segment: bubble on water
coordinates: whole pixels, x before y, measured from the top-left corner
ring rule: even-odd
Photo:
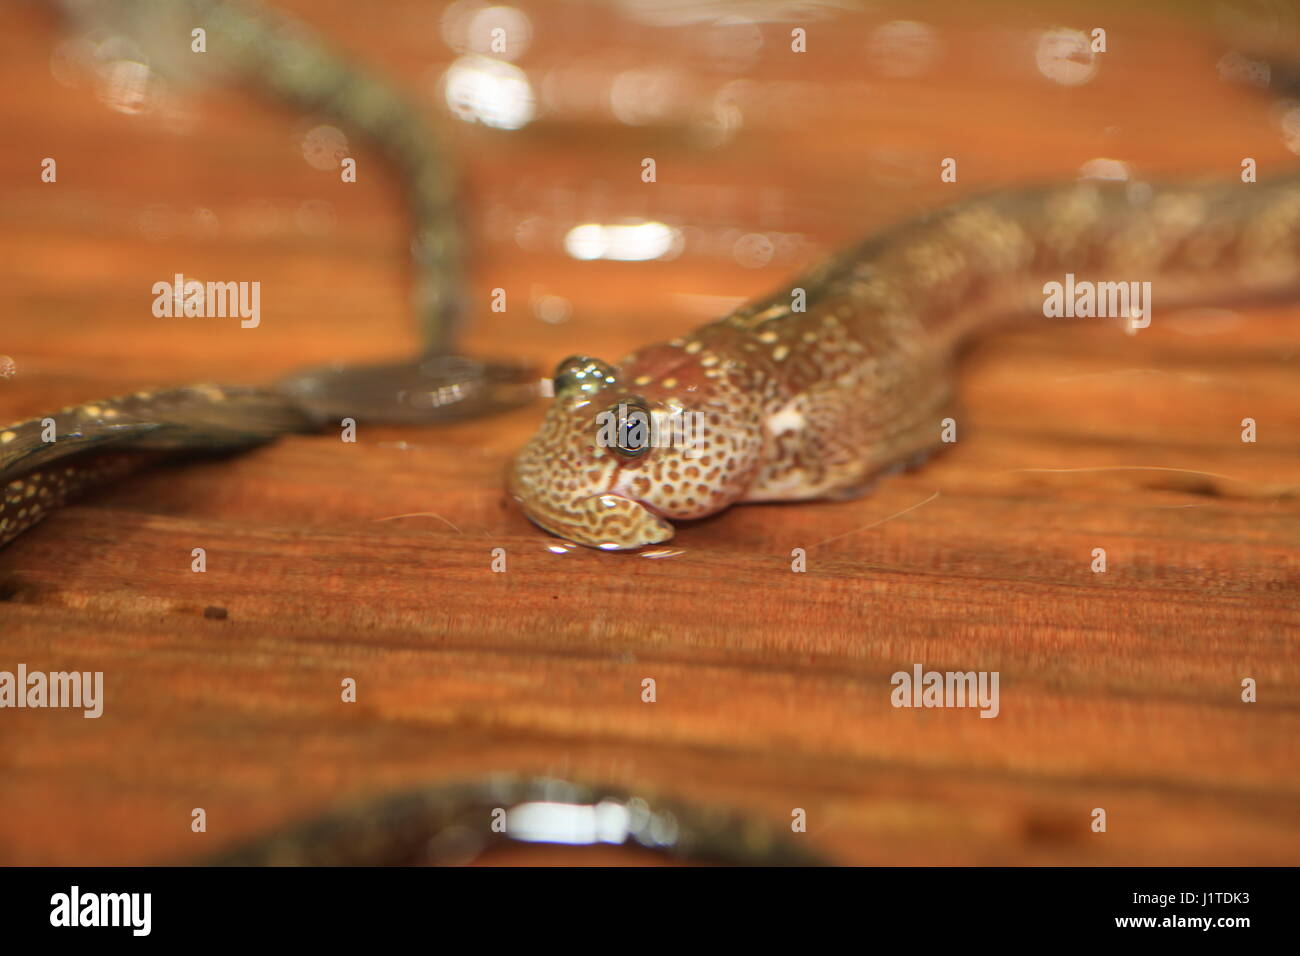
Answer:
[[[0,355],[0,378],[8,379],[17,374],[17,365],[13,358],[7,355]]]
[[[149,67],[141,62],[123,59],[111,62],[103,74],[97,92],[102,102],[115,111],[134,116],[147,111],[152,106],[150,84],[152,75]]]
[[[131,115],[147,112],[154,104],[153,93],[158,79],[150,68],[148,59],[136,43],[124,36],[101,34],[90,42],[88,65],[94,78],[96,94],[103,103],[113,110]]]
[[[640,261],[675,258],[682,250],[683,242],[680,230],[660,222],[640,222],[612,224],[586,223],[575,226],[567,232],[564,242],[565,250],[571,257],[581,260],[605,259],[619,261]]]
[[[453,115],[466,122],[477,122],[493,128],[512,130],[521,128],[531,122],[535,113],[535,96],[526,74],[513,64],[477,55],[468,55],[457,59],[443,76],[445,102]]]
[[[548,293],[534,293],[532,300],[532,305],[534,313],[538,319],[549,324],[559,324],[565,322],[571,317],[572,311],[571,303],[564,297]]]
[[[1089,82],[1095,75],[1098,69],[1098,63],[1092,51],[1090,38],[1081,31],[1067,28],[1054,28],[1039,35],[1035,50],[1035,63],[1041,75],[1048,79],[1065,86],[1076,86]]]

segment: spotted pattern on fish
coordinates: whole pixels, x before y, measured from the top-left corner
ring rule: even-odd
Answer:
[[[249,448],[288,432],[313,430],[318,423],[283,394],[260,389],[202,384],[183,388],[149,391],[67,407],[52,415],[13,424],[0,430],[0,480],[4,493],[0,506],[0,547],[8,543],[55,508],[88,489],[123,476],[170,453]]]
[[[54,466],[47,469],[34,471],[8,482],[3,488],[3,499],[0,503],[0,545],[7,543],[39,521],[50,511],[62,505],[85,489],[115,480],[129,473],[142,463],[138,455],[100,455],[85,464]]]
[[[514,461],[508,487],[529,518],[546,530],[581,544],[615,551],[660,543],[674,536],[672,521],[705,517],[736,503],[840,497],[866,486],[875,476],[917,459],[941,441],[941,421],[951,413],[954,358],[970,336],[1017,312],[1043,318],[1044,282],[1063,281],[1068,272],[1087,282],[1148,282],[1159,309],[1300,291],[1300,180],[1288,178],[1272,182],[1199,184],[1154,188],[1146,184],[1086,181],[971,198],[873,236],[781,289],[679,339],[634,351],[615,366],[577,355],[556,368],[554,398],[539,430]],[[632,454],[603,434],[597,414],[630,405],[659,421],[693,411],[703,420],[703,439],[693,449],[681,441]],[[795,311],[801,288],[806,309]]]

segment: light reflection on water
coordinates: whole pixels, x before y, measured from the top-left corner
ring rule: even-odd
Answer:
[[[609,224],[585,223],[573,227],[565,237],[565,250],[573,258],[582,260],[603,259],[622,261],[637,261],[674,258],[681,252],[682,236],[680,231],[659,222],[643,222],[628,224]]]
[[[535,98],[532,87],[524,71],[507,62],[475,54],[459,58],[447,71],[443,79],[447,107],[456,118],[468,122],[477,122],[494,129],[515,130],[523,128],[534,118]]]
[[[595,843],[622,844],[628,839],[630,826],[627,809],[617,802],[608,801],[595,805],[542,802],[524,803],[513,807],[507,812],[506,831],[516,840],[527,842],[541,842],[571,845],[587,845]]]
[[[682,257],[789,275],[829,252],[876,195],[916,209],[934,204],[932,158],[916,137],[897,137],[888,107],[898,90],[923,103],[951,95],[953,61],[1023,84],[1026,93],[1086,88],[1102,79],[1105,60],[1092,22],[1054,22],[1028,4],[1015,17],[977,27],[934,7],[933,20],[889,19],[890,11],[845,0],[622,0],[607,6],[572,0],[508,3],[456,0],[425,20],[426,29],[391,40],[415,65],[397,80],[468,137],[469,148],[508,164],[512,141],[529,157],[543,143],[555,160],[537,169],[513,163],[514,176],[495,176],[471,208],[475,238],[571,259],[653,264]],[[159,12],[153,25],[114,21],[114,4],[82,3],[74,27],[53,51],[48,68],[60,83],[89,88],[116,114],[194,134],[199,116],[194,88],[207,80],[199,59],[158,47],[169,21]],[[139,229],[160,241],[182,233],[211,238],[250,221],[249,207],[142,212]],[[304,115],[298,145],[306,162],[327,177],[350,149],[349,132]],[[266,231],[285,228],[323,236],[336,228],[332,206],[294,204],[260,217]],[[782,164],[815,142],[826,158],[825,139],[845,137],[842,172],[823,186],[814,167],[797,178]],[[1268,64],[1230,51],[1214,67],[1223,82],[1270,85]],[[573,312],[568,296],[558,291],[531,296],[532,313],[542,323],[563,324]],[[1131,179],[1134,173],[1122,156],[1104,155],[1072,167],[1084,178]],[[1300,153],[1300,109],[1293,104],[1275,114],[1275,128],[1291,151]],[[653,186],[638,179],[637,163],[648,153],[669,164]],[[1237,31],[1257,13],[1229,2]],[[627,169],[610,168],[625,153]]]

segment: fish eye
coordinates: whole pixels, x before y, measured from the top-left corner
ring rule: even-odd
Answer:
[[[574,355],[563,360],[558,364],[553,377],[553,392],[558,395],[568,392],[592,393],[615,382],[613,370],[610,366],[600,360],[586,356]]]
[[[597,415],[597,445],[610,448],[614,452],[624,458],[636,458],[645,454],[652,446],[653,419],[649,410],[643,403],[634,400],[617,403]]]

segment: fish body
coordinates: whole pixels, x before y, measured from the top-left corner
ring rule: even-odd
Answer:
[[[655,792],[600,783],[501,773],[485,778],[443,783],[384,796],[339,809],[228,850],[204,862],[213,866],[353,866],[465,864],[510,842],[575,846],[607,845],[639,848],[682,863],[787,866],[823,865],[828,861],[787,828],[733,811],[665,797]]]
[[[0,546],[7,544],[54,509],[84,491],[124,476],[139,468],[179,452],[229,451],[253,447],[286,433],[312,431],[318,423],[299,406],[278,392],[248,387],[205,385],[149,391],[67,407],[53,414],[0,428],[0,482],[3,486],[0,502]]]
[[[542,528],[585,545],[617,551],[664,542],[674,535],[672,521],[703,518],[737,503],[847,496],[939,444],[954,392],[954,362],[962,342],[1011,313],[1046,315],[1045,284],[1134,282],[1151,289],[1162,308],[1296,292],[1300,184],[1286,177],[1268,181],[1153,187],[1143,183],[1085,181],[971,198],[875,235],[779,290],[680,339],[638,350],[616,365],[578,356],[562,362],[554,378],[555,398],[538,431],[512,464],[508,487],[527,515]],[[533,387],[522,365],[467,363],[446,351],[459,314],[461,262],[451,171],[434,134],[402,93],[332,53],[297,22],[236,0],[115,0],[111,3],[62,0],[73,18],[99,29],[108,24],[144,38],[173,35],[159,24],[203,23],[227,73],[362,131],[379,145],[405,177],[416,224],[417,300],[428,352],[409,361],[359,370],[316,369],[287,380],[249,411],[296,431],[300,417],[322,422],[350,414],[376,421],[437,421],[509,407],[530,398]],[[189,392],[183,414],[137,407],[132,435],[116,425],[87,427],[114,452],[149,445],[151,423],[163,429],[170,450],[210,448],[224,435],[233,449],[247,445],[244,431],[213,432],[205,425],[201,392]],[[94,466],[92,451],[75,443],[40,449],[30,429],[19,429],[8,459],[0,457],[0,483],[31,481],[33,456],[69,458],[63,469]],[[669,434],[669,441],[644,444],[645,431]]]
[[[1300,292],[1300,179],[1291,176],[1268,183],[1203,183],[1155,188],[1143,183],[1089,181],[995,194],[962,201],[873,236],[777,291],[679,339],[637,350],[614,366],[585,356],[564,360],[555,373],[554,400],[539,430],[513,463],[509,489],[530,519],[552,533],[589,546],[618,551],[664,542],[674,535],[672,521],[702,518],[740,502],[793,501],[852,495],[879,474],[908,464],[939,444],[952,407],[955,361],[963,342],[1014,314],[1037,315],[1040,321],[1071,322],[1052,313],[1067,288],[1092,292],[1091,314],[1104,313],[1131,332],[1150,324],[1152,297],[1164,308]],[[639,446],[635,423],[612,435],[603,425],[613,416],[665,425],[688,418],[697,421],[694,439]]]

